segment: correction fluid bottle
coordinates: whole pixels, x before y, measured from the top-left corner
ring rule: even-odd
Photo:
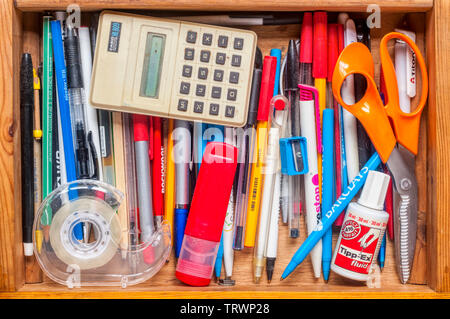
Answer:
[[[366,281],[372,264],[376,260],[389,217],[388,213],[383,210],[386,193],[390,179],[389,175],[376,171],[370,171],[360,197],[357,202],[351,202],[348,207],[331,263],[331,270],[338,274],[351,279],[361,281]]]

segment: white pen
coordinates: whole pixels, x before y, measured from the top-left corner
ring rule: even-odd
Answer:
[[[223,261],[225,272],[225,278],[220,280],[218,284],[230,286],[235,284],[235,281],[231,279],[233,270],[234,257],[233,242],[234,237],[233,234],[233,223],[234,207],[235,203],[234,198],[234,190],[231,190],[230,196],[224,224],[222,236],[223,242]],[[231,145],[236,146],[236,138],[235,133],[233,128],[229,127],[224,127],[224,142]]]
[[[253,275],[255,283],[259,283],[261,279],[265,265],[265,255],[269,234],[269,227],[271,220],[273,201],[279,197],[274,197],[275,181],[276,172],[279,168],[279,141],[282,127],[286,126],[287,118],[287,113],[285,110],[289,102],[285,96],[277,95],[271,101],[272,107],[275,106],[276,111],[268,135],[267,148],[263,170],[264,178],[261,203],[260,207],[258,233],[254,249],[253,268],[254,272]],[[278,217],[275,219],[278,221]]]
[[[357,120],[351,113],[344,109],[343,110],[344,139],[345,141],[345,151],[347,167],[348,182],[350,183],[353,179],[353,178],[359,174],[359,157],[358,148],[357,125]],[[347,14],[340,14],[338,19],[339,23],[344,24],[344,45],[347,46],[353,42],[357,42],[356,29],[354,21],[349,18]],[[355,103],[354,75],[351,75],[347,77],[342,86],[342,97],[345,103],[351,105]]]

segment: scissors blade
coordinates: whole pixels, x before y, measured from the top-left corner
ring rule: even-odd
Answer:
[[[404,284],[409,280],[414,256],[417,228],[418,206],[418,198],[417,182],[414,171],[414,155],[402,147],[397,145],[392,152],[387,163],[388,168],[393,176],[395,193],[394,196],[394,214],[393,218],[395,230],[394,243],[395,241],[395,255],[397,263],[397,269],[401,282]]]

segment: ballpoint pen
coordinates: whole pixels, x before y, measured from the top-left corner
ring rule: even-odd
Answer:
[[[43,133],[41,129],[40,94],[41,86],[39,77],[34,68],[33,69],[33,78],[34,100],[34,114],[33,137],[34,137],[33,144],[34,179],[34,216],[36,216],[39,207],[42,201],[42,137]],[[41,230],[36,230],[35,234],[37,243],[42,243],[42,236],[43,234]]]
[[[213,15],[181,16],[171,17],[171,19],[178,19],[183,21],[187,21],[200,23],[224,26],[235,26],[258,25],[273,25],[294,24],[298,24],[298,17],[295,15],[290,15],[286,13],[282,15],[265,14],[261,15],[241,14],[217,15]]]
[[[148,116],[143,115],[133,114],[134,140],[136,159],[136,167],[137,187],[139,214],[139,222],[141,233],[141,241],[144,243],[148,243],[154,231],[153,211],[152,202],[152,192],[150,166],[148,153],[149,149],[149,129]]]
[[[152,117],[153,125],[153,157],[152,168],[153,188],[152,186],[153,194],[153,205],[156,225],[160,225],[163,221],[164,209],[164,168],[164,147],[162,143],[162,129],[161,118],[154,116]]]
[[[23,240],[24,256],[33,256],[32,230],[34,215],[34,187],[33,178],[34,174],[33,153],[33,118],[34,98],[33,73],[32,56],[28,53],[23,53],[20,68],[20,110],[21,142],[21,165],[22,187],[22,218]]]
[[[373,147],[369,137],[363,127],[359,121],[357,121],[358,150],[359,160],[359,166],[361,167],[368,159],[373,152]],[[362,43],[366,45],[371,50],[370,37],[370,30],[367,26],[366,21],[367,20],[362,19],[358,20],[355,20],[357,41]],[[366,82],[363,76],[364,75],[356,74],[354,76],[355,97],[355,101],[359,101],[364,95],[367,87]]]
[[[301,136],[300,127],[300,107],[298,89],[299,71],[298,54],[294,40],[290,40],[287,53],[286,75],[286,85],[285,89],[289,103],[289,116],[288,120],[290,129],[290,137]],[[299,237],[300,223],[300,217],[302,205],[301,176],[297,175],[293,175],[291,176],[287,176],[288,180],[289,198],[288,215],[289,237],[294,238]],[[304,167],[303,160],[303,155],[299,143],[292,143],[292,152],[294,155],[294,163],[296,171],[302,171]]]
[[[137,203],[136,176],[135,153],[134,144],[134,135],[133,118],[131,114],[127,113],[123,113],[123,137],[124,143],[125,171],[126,193],[128,208],[127,206],[129,227],[129,244],[131,247],[135,247],[139,244],[138,225],[138,218],[137,213],[138,207]]]
[[[271,221],[271,214],[273,202],[273,193],[275,185],[275,177],[277,169],[279,165],[279,142],[281,127],[286,124],[287,113],[285,110],[288,103],[287,99],[283,96],[275,96],[271,101],[270,115],[275,108],[276,112],[273,116],[272,124],[269,130],[263,173],[264,175],[264,180],[259,217],[258,234],[254,248],[253,267],[253,277],[255,283],[259,283],[263,274],[266,261],[265,256],[266,247],[269,237],[269,228]],[[276,221],[278,221],[278,216],[275,217]]]
[[[320,221],[320,185],[318,161],[318,156],[316,134],[316,130],[320,130],[320,115],[315,112],[315,100],[312,91],[304,89],[300,89],[300,119],[301,135],[307,139],[307,155],[309,171],[304,176],[306,222],[308,235]],[[312,58],[313,52],[313,42],[312,17],[310,12],[305,12],[302,27],[300,50],[300,65],[299,84],[312,86],[313,80],[311,69],[314,67],[310,64],[315,60],[317,66],[317,60]],[[320,278],[322,258],[322,246],[320,241],[313,250],[311,256],[313,265],[314,275],[316,278]],[[321,66],[321,73],[325,68],[325,73],[324,77],[326,81],[326,67]],[[326,61],[319,61],[326,64]],[[321,93],[319,90],[319,97]]]
[[[318,89],[319,111],[320,124],[316,128],[317,135],[318,159],[319,196],[321,196],[322,178],[322,148],[321,144],[322,122],[322,113],[326,106],[326,89],[327,67],[327,12],[313,12],[314,29],[313,34],[314,34],[313,43],[313,56],[312,75],[314,79],[314,86]]]
[[[233,239],[233,219],[235,202],[234,197],[234,190],[232,189],[229,200],[225,219],[224,224],[222,236],[223,246],[223,261],[225,273],[225,278],[219,280],[219,284],[224,285],[231,286],[235,284],[235,282],[232,278],[234,260]],[[236,147],[236,144],[234,130],[232,127],[224,127],[224,143],[231,145]]]
[[[78,27],[79,39],[79,43],[82,75],[84,91],[86,99],[85,104],[86,131],[92,135],[93,149],[91,147],[91,154],[95,151],[98,155],[100,152],[100,139],[98,122],[97,109],[93,108],[88,99],[90,90],[90,82],[92,70],[92,57],[90,36],[88,27]],[[103,168],[97,159],[95,162],[91,157],[92,166],[98,168],[98,179],[103,181]]]
[[[340,171],[336,171],[336,175],[339,175],[340,181],[339,185],[337,185],[337,191],[336,196],[338,197],[347,186],[349,182],[348,177],[347,169],[346,152],[344,132],[344,108],[339,104],[336,106],[338,115],[337,123],[339,123],[339,138],[335,139],[339,142],[340,148],[339,152],[340,166]],[[341,13],[338,17],[338,22],[337,26],[338,34],[338,55],[342,52],[345,47],[345,38],[344,36],[345,32],[344,27],[345,21],[349,18],[347,13]],[[344,218],[344,213],[336,219],[335,224],[336,227],[340,227]]]
[[[252,159],[255,140],[255,136],[254,132],[256,127],[256,120],[258,111],[259,97],[262,74],[262,55],[258,49],[255,58],[255,66],[253,74],[247,123],[243,130],[238,129],[236,135],[239,152],[239,158],[237,172],[237,182],[235,212],[233,230],[234,236],[233,245],[233,249],[241,251],[244,247],[244,238],[247,212],[248,196],[250,188],[250,183]]]
[[[171,234],[171,241],[173,247],[174,237],[174,219],[175,197],[175,167],[173,147],[174,143],[173,137],[174,123],[174,119],[168,119],[168,143],[166,155],[166,166],[165,193],[164,198],[165,202],[164,209],[164,219],[168,222]]]
[[[248,203],[244,245],[247,247],[253,247],[255,242],[256,232],[260,202],[261,197],[263,180],[262,171],[267,140],[267,136],[270,122],[268,124],[270,101],[273,95],[274,82],[276,71],[276,57],[264,56],[263,69],[257,119],[256,138],[257,140],[256,147],[253,154],[254,162],[251,169],[250,188]]]
[[[181,120],[175,120],[175,128],[173,134],[174,145],[173,148],[175,164],[175,184],[176,188],[175,193],[175,208],[174,213],[175,223],[175,256],[178,258],[182,243],[189,209],[189,202],[190,198],[189,193],[189,166],[191,158],[191,138],[189,122]]]
[[[58,102],[59,100],[58,106],[63,143],[65,170],[67,182],[75,181],[77,177],[75,150],[74,145],[75,137],[72,130],[72,124],[71,114],[72,108],[69,102],[68,85],[68,74],[65,63],[61,25],[60,21],[51,21],[52,40],[54,57]],[[83,238],[83,234],[82,223],[77,223],[74,227],[74,235],[76,239],[81,241]],[[69,199],[74,198],[77,194],[77,190],[69,191]]]
[[[328,65],[327,88],[327,92],[326,107],[323,111],[323,149],[322,182],[322,219],[326,218],[324,214],[330,209],[334,199],[333,196],[333,185],[334,167],[333,163],[334,147],[334,106],[335,102],[332,93],[331,81],[332,77],[332,72],[337,59],[338,46],[337,31],[337,24],[328,24]],[[322,239],[322,268],[324,280],[328,282],[330,270],[330,265],[332,257],[332,229],[330,228],[325,234]]]

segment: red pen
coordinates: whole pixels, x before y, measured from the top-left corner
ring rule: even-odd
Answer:
[[[152,186],[153,194],[153,203],[155,220],[157,225],[160,225],[163,219],[164,209],[164,197],[163,176],[164,172],[163,161],[163,155],[164,149],[162,145],[162,130],[161,119],[158,117],[152,116],[153,138],[153,145],[152,149],[153,157],[152,168],[153,188]]]
[[[336,196],[338,197],[342,193],[342,189],[347,186],[346,185],[348,181],[344,181],[343,172],[346,168],[343,163],[344,157],[343,149],[344,147],[343,142],[344,136],[340,133],[343,132],[342,111],[342,107],[338,104],[335,110],[335,120],[336,152],[336,158],[339,158],[340,164],[340,169],[336,168],[336,176],[339,176],[340,180],[340,184],[336,186]],[[338,55],[342,52],[345,46],[344,37],[344,24],[337,24]],[[335,226],[340,227],[344,219],[345,214],[341,214],[336,220],[334,224]],[[340,192],[337,192],[339,188]],[[337,147],[339,143],[339,148]]]
[[[342,191],[342,178],[340,173],[341,171],[341,158],[340,153],[341,147],[340,134],[339,111],[339,106],[334,98],[331,94],[329,103],[331,103],[334,111],[334,121],[335,125],[334,130],[335,152],[335,173],[336,171],[335,178],[336,178],[335,182],[335,190],[336,200],[341,195]],[[328,72],[327,81],[330,86],[332,77],[338,56],[339,47],[338,32],[338,24],[329,24],[328,27]]]

